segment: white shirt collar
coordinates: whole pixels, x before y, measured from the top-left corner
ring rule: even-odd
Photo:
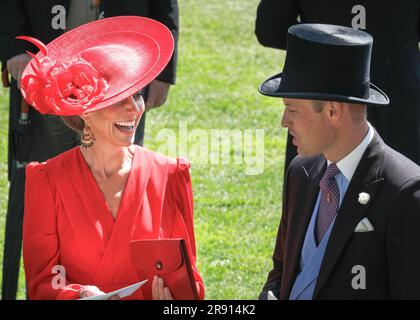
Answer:
[[[372,139],[374,135],[374,131],[372,126],[368,122],[369,128],[368,132],[360,144],[351,152],[345,157],[341,160],[336,163],[337,166],[346,179],[350,182],[352,177],[353,176],[357,166],[359,163],[365,151]],[[333,162],[328,160],[328,165]]]

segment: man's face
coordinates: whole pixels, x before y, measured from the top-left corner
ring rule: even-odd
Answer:
[[[334,140],[334,129],[331,125],[329,115],[330,111],[326,104],[321,112],[316,112],[313,106],[313,101],[309,100],[283,98],[285,108],[281,123],[282,127],[288,128],[289,132],[293,137],[293,143],[297,148],[298,153],[303,156],[308,156],[327,152]]]

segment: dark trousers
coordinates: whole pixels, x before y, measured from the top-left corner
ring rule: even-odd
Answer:
[[[22,232],[24,204],[25,168],[15,170],[12,180],[10,181],[9,198],[7,209],[4,246],[2,282],[2,300],[11,300],[16,299],[17,288],[19,275],[22,244]]]

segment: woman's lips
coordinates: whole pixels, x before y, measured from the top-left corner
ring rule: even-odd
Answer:
[[[123,121],[115,123],[115,125],[114,126],[120,131],[124,133],[128,133],[130,134],[134,132],[135,130],[135,122],[134,120],[132,121]]]

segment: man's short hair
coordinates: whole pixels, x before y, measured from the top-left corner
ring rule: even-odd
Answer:
[[[360,120],[366,118],[367,114],[367,108],[366,104],[348,104],[350,109],[350,113],[353,120]]]
[[[367,106],[364,104],[359,104],[345,103],[350,109],[350,113],[352,117],[354,120],[358,120],[363,118],[367,116]],[[323,108],[326,103],[326,101],[318,100],[312,100],[312,106],[314,110],[318,113],[322,112]]]
[[[327,101],[317,100],[312,100],[312,106],[315,111],[315,112],[319,113],[322,112],[324,106],[326,102]]]

